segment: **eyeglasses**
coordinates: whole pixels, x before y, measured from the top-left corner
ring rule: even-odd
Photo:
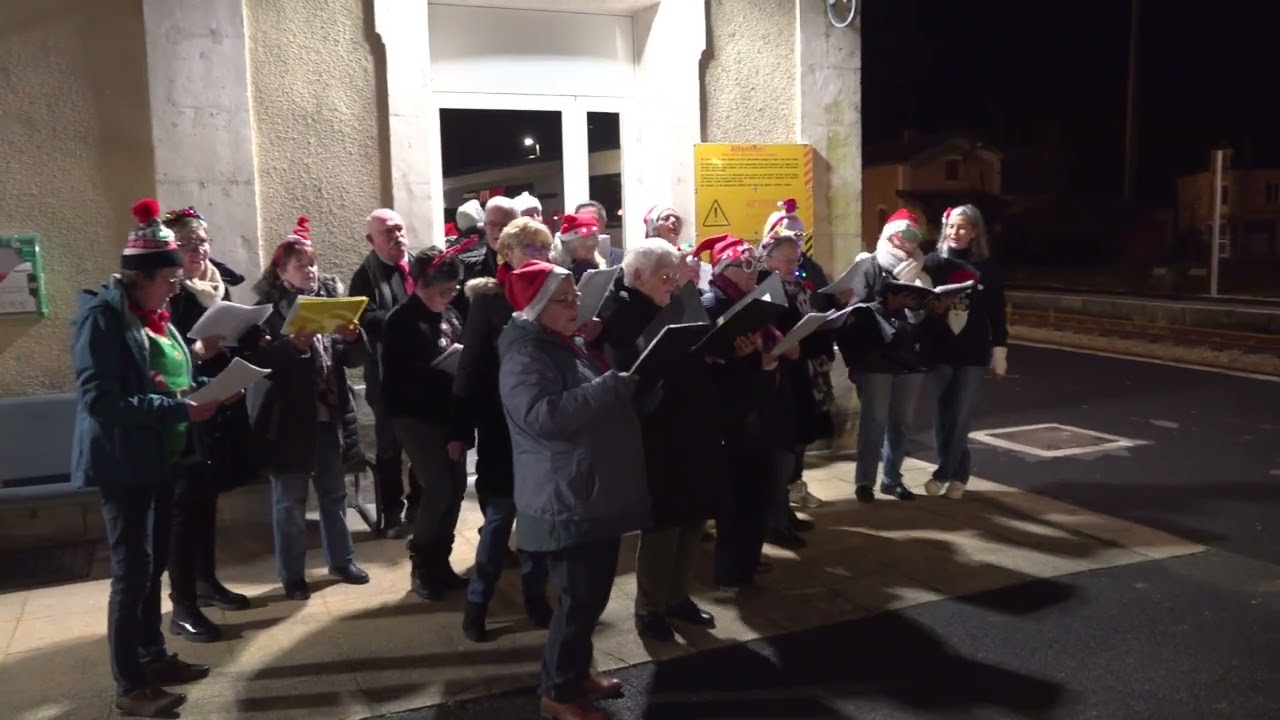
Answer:
[[[179,247],[184,250],[207,249],[210,245],[210,240],[188,240],[178,243]]]
[[[558,304],[569,305],[578,305],[581,299],[582,293],[575,290],[573,293],[551,298],[549,302]]]
[[[550,248],[539,246],[530,245],[521,247],[521,251],[526,257],[535,258],[544,258],[549,256]]]
[[[748,257],[739,261],[732,263],[726,267],[726,269],[734,267],[740,268],[747,273],[755,272],[759,266],[759,262],[754,258]]]

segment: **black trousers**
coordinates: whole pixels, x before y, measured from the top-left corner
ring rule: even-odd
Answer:
[[[570,703],[584,698],[583,683],[589,676],[593,655],[592,635],[608,603],[617,569],[620,549],[620,538],[614,538],[553,552],[537,553],[538,558],[546,562],[550,580],[557,588],[559,600],[553,614],[543,657],[540,690],[542,696],[559,703]]]
[[[743,443],[736,443],[728,448],[730,476],[731,480],[721,513],[716,517],[716,541],[714,553],[714,575],[716,584],[726,587],[734,587],[751,582],[759,563],[769,520],[769,512],[774,495],[774,482],[770,471],[773,466],[769,449]]]
[[[212,478],[207,466],[202,465],[183,469],[173,496],[170,541],[167,562],[171,599],[175,605],[195,605],[197,600],[197,583],[212,584],[216,579],[215,564],[217,509],[218,493],[210,489]]]
[[[423,499],[419,505],[414,523],[414,534],[408,545],[411,554],[434,563],[447,563],[452,551],[460,510],[467,487],[467,481],[465,461],[453,461],[447,455],[448,431],[443,425],[410,417],[401,417],[394,420],[396,432],[411,461],[415,484],[420,487]]]
[[[101,503],[111,561],[111,580],[108,613],[108,641],[111,667],[119,695],[126,695],[146,686],[144,665],[164,659],[167,653],[164,636],[161,629],[161,579],[169,553],[172,490],[166,486],[102,490]]]
[[[378,484],[378,497],[384,522],[395,524],[401,519],[406,508],[406,499],[410,505],[416,505],[418,497],[416,483],[411,483],[407,494],[404,481],[402,459],[403,447],[395,432],[392,420],[385,411],[382,403],[374,398],[381,389],[367,391],[366,397],[374,414],[375,432],[375,480]]]

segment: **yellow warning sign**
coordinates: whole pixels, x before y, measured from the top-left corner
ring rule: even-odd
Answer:
[[[813,232],[813,148],[806,144],[697,144],[695,148],[695,181],[696,215],[700,222],[696,229],[698,239],[725,233],[732,233],[753,244],[759,243],[765,222],[781,201],[793,197],[797,202],[797,212],[809,232]],[[813,254],[812,237],[807,237],[805,251]]]
[[[702,220],[701,227],[712,228],[725,228],[732,227],[719,201],[715,200]]]

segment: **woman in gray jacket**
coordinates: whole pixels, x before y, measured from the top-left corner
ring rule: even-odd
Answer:
[[[544,652],[540,707],[543,718],[604,720],[609,716],[590,705],[590,701],[620,696],[622,682],[590,675],[593,653],[591,635],[609,600],[618,561],[621,535],[648,527],[650,510],[639,419],[633,408],[634,378],[611,369],[576,336],[579,294],[568,269],[536,260],[509,274],[504,292],[516,312],[499,339],[501,363],[500,396],[512,439],[518,548],[541,555],[560,594]]]

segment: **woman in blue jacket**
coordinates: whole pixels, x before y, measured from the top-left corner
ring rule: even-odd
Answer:
[[[157,201],[148,198],[133,206],[138,224],[131,233],[122,257],[121,270],[96,292],[86,291],[80,297],[81,307],[73,322],[72,354],[78,402],[72,449],[72,481],[76,486],[99,488],[111,561],[111,586],[108,613],[108,642],[116,692],[115,706],[125,714],[144,717],[165,716],[185,702],[185,695],[165,691],[162,686],[188,683],[208,676],[209,666],[189,664],[168,653],[161,627],[160,581],[166,565],[173,486],[183,467],[201,456],[190,425],[212,418],[219,404],[194,404],[186,397],[205,381],[194,376],[194,364],[180,333],[169,323],[168,301],[182,281],[182,259],[171,231],[161,225]]]

